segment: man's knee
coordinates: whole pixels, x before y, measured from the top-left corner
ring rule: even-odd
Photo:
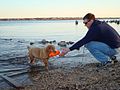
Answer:
[[[94,47],[94,43],[96,42],[92,41],[84,45],[86,48],[90,48]]]

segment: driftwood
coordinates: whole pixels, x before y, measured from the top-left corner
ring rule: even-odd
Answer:
[[[11,77],[23,74],[28,72],[27,68],[26,70],[18,71],[20,72],[15,72],[11,73],[8,75],[7,76]]]
[[[17,82],[13,79],[9,77],[4,75],[0,75],[0,77],[4,79],[6,82],[7,83],[11,86],[18,89],[23,88],[24,88],[23,85]]]

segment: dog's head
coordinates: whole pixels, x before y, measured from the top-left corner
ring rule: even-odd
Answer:
[[[55,50],[55,46],[53,45],[47,45],[46,49],[47,53],[53,52],[57,52]]]

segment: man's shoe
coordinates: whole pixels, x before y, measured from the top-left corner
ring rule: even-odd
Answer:
[[[104,63],[100,63],[96,66],[99,68],[101,67],[108,66],[110,64],[111,66],[111,61],[108,61]]]
[[[112,56],[111,58],[112,64],[114,64],[118,62],[117,58],[115,57],[117,56]]]

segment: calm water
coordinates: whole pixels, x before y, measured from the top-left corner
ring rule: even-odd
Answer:
[[[67,20],[63,21],[59,20],[58,22],[58,20],[44,21],[36,21],[32,20],[34,21],[0,21],[0,37],[3,38],[11,38],[26,39],[31,40],[31,39],[35,40],[37,39],[41,40],[43,39],[52,40],[54,39],[59,41],[60,40],[75,40],[80,38],[85,34],[87,30],[84,29],[86,29],[82,23],[81,25],[82,21],[81,22],[80,20],[78,25],[75,25],[75,21],[73,20]]]
[[[36,39],[40,40],[44,39],[51,40],[55,39],[56,40],[76,40],[74,41],[78,40],[84,36],[87,31],[87,29],[82,22],[82,20],[77,21],[80,23],[77,25],[75,25],[75,20],[52,20],[40,21],[32,20],[30,21],[0,21],[0,37],[3,38],[14,38],[23,39],[27,39],[31,40],[31,39],[35,40]],[[120,25],[115,24],[111,23],[113,24],[109,24],[112,25],[120,34]]]

